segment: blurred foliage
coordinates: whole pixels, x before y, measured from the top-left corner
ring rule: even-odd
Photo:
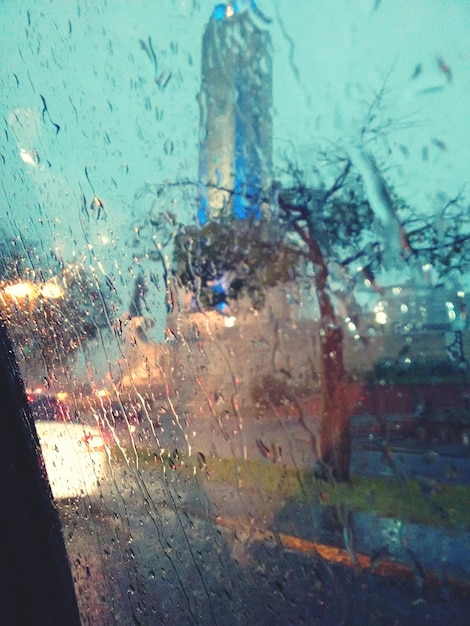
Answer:
[[[297,247],[286,242],[273,222],[263,221],[257,223],[246,220],[227,219],[229,220],[211,221],[201,226],[190,226],[180,229],[175,238],[173,261],[173,271],[184,286],[196,291],[196,285],[200,284],[199,298],[203,306],[213,306],[213,293],[207,282],[229,271],[234,272],[228,297],[236,298],[246,294],[250,299],[254,308],[259,309],[264,305],[266,289],[295,279],[304,257],[303,252]]]
[[[283,376],[271,374],[266,374],[251,382],[250,396],[255,405],[264,408],[280,407],[308,396],[317,390],[312,381],[310,385],[290,380]]]
[[[372,228],[374,217],[369,204],[365,198],[359,178],[345,175],[344,179],[334,192],[321,187],[313,189],[298,180],[293,186],[278,190],[279,213],[274,205],[269,219],[265,217],[259,221],[243,220],[227,217],[211,220],[204,225],[184,226],[171,221],[174,237],[173,271],[183,286],[196,290],[195,284],[199,281],[199,298],[203,306],[213,306],[213,293],[206,283],[227,271],[235,271],[235,276],[229,296],[234,297],[247,294],[256,310],[263,306],[267,289],[295,279],[306,272],[308,253],[305,243],[295,232],[295,224],[302,222],[301,213],[308,215],[309,231],[319,245],[326,260],[346,265],[360,258],[365,270],[375,271],[380,265],[380,251],[377,242],[364,244],[364,231]],[[151,221],[160,238],[166,241],[163,225],[167,224],[166,213]]]

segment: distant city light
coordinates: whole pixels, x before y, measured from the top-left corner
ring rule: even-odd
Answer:
[[[57,299],[63,297],[64,293],[62,289],[54,283],[50,282],[45,284],[41,287],[40,292],[42,296],[51,299]]]
[[[451,302],[447,301],[445,304],[447,309],[448,317],[451,322],[454,322],[456,319],[456,314],[454,306],[455,305]]]
[[[375,319],[377,323],[383,325],[387,323],[388,319],[386,313],[383,311],[380,310],[376,312]]]

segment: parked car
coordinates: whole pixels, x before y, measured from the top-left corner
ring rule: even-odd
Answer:
[[[54,395],[45,393],[37,390],[36,391],[27,393],[28,402],[35,421],[46,421],[69,422],[72,420],[67,406]]]
[[[30,409],[34,419],[41,447],[47,474],[54,499],[62,499],[88,496],[92,497],[98,495],[100,483],[106,478],[108,461],[106,451],[105,434],[95,426],[72,421],[70,413],[65,405],[52,394],[36,391],[27,394]]]
[[[127,395],[121,396],[103,389],[90,393],[83,393],[80,402],[77,406],[82,413],[86,414],[93,415],[105,430],[112,429],[120,425],[124,425],[133,432],[142,420],[143,410],[138,399]]]

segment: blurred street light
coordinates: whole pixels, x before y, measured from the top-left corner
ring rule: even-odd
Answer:
[[[3,293],[10,298],[18,302],[22,300],[30,302],[41,296],[47,299],[57,299],[64,296],[64,292],[54,279],[43,284],[39,284],[28,281],[20,281],[16,283],[4,285],[2,287]]]
[[[8,296],[14,299],[34,299],[37,295],[38,291],[37,286],[29,282],[24,282],[22,281],[17,283],[8,285],[3,288],[4,293]]]

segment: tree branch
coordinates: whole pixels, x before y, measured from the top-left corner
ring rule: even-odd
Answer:
[[[340,175],[336,179],[332,186],[324,195],[321,202],[321,206],[325,205],[329,198],[341,188],[342,188],[349,173],[351,169],[351,162],[349,159],[344,169]]]

